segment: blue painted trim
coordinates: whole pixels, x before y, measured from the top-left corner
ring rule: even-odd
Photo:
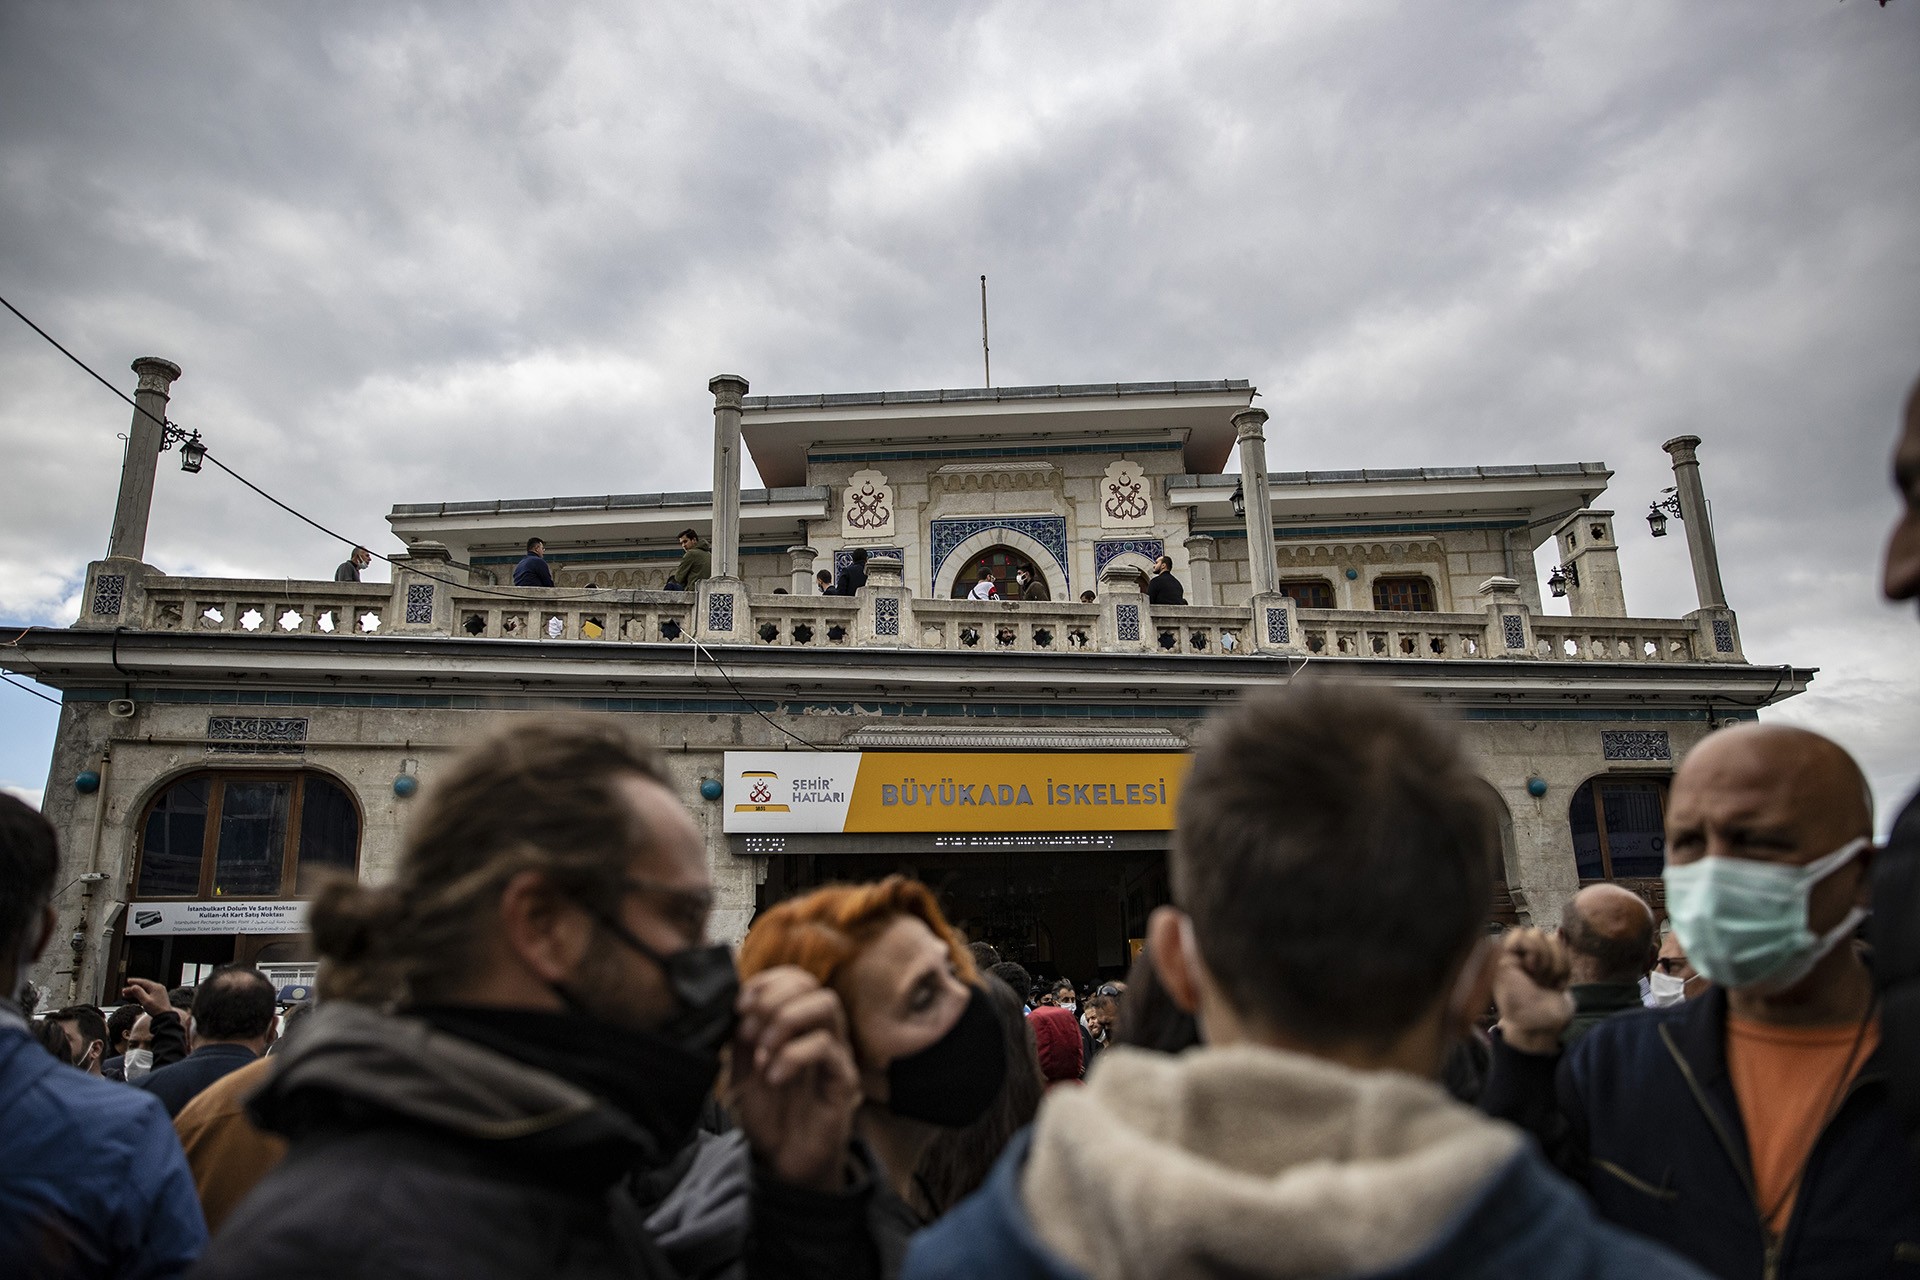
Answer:
[[[633,548],[625,550],[571,553],[551,553],[547,556],[550,566],[561,567],[586,563],[617,563],[641,561],[678,561],[684,553],[680,549],[660,550]],[[467,562],[474,565],[515,565],[524,557],[523,553],[519,555],[471,556]],[[786,548],[770,546],[744,546],[738,549],[741,555],[767,555],[786,554]]]
[[[1394,534],[1463,531],[1503,531],[1527,528],[1523,522],[1483,522],[1461,521],[1457,522],[1410,522],[1393,524],[1301,527],[1275,527],[1275,537],[1281,540],[1362,535],[1390,535]],[[1217,530],[1203,529],[1196,531],[1219,539],[1242,538],[1246,536],[1244,528],[1229,527]]]
[[[1064,590],[1071,591],[1070,566],[1066,538],[1066,522],[1063,516],[1025,516],[991,517],[938,519],[930,522],[929,531],[932,555],[931,582],[937,582],[944,564],[960,544],[979,533],[999,529],[1016,532],[1037,542],[1052,554],[1061,570]]]

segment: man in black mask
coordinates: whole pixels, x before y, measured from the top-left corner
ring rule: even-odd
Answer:
[[[257,1124],[290,1138],[291,1152],[229,1219],[195,1275],[321,1277],[364,1272],[408,1276],[680,1276],[683,1270],[648,1235],[637,1187],[652,1184],[687,1150],[728,1049],[736,1118],[753,1151],[751,1275],[865,1277],[875,1266],[863,1219],[872,1187],[850,1145],[859,1088],[839,999],[801,971],[783,967],[739,984],[728,949],[705,938],[711,890],[701,837],[653,753],[629,743],[608,717],[524,720],[486,740],[430,783],[393,882],[380,888],[338,881],[316,895],[310,919],[325,998],[250,1107]]]

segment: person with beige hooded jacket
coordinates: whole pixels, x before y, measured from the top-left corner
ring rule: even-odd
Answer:
[[[1198,1014],[1204,1044],[1175,1056],[1122,1046],[1102,1054],[1083,1088],[1049,1093],[1029,1134],[1013,1143],[982,1190],[914,1239],[903,1274],[910,1280],[1053,1278],[1546,1276],[1694,1280],[1703,1273],[1651,1243],[1605,1223],[1517,1130],[1452,1100],[1435,1080],[1451,1042],[1488,1003],[1494,960],[1485,940],[1498,838],[1478,781],[1446,734],[1387,695],[1319,683],[1251,696],[1219,721],[1197,755],[1181,801],[1171,866],[1175,903],[1151,917],[1148,943],[1158,974],[1177,1004]]]

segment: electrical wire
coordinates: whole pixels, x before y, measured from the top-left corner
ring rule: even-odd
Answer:
[[[723,666],[713,658],[712,651],[695,639],[693,643],[696,655],[696,675],[698,654],[705,653],[709,661],[720,673],[727,684],[746,706],[767,723],[781,733],[812,750],[822,750],[820,746],[798,735],[772,719],[759,709],[738,686]]]
[[[412,564],[400,566],[392,559],[324,525],[260,487],[208,450],[202,457],[261,498],[318,531],[353,548],[361,548],[390,566],[470,593],[515,601],[524,605],[599,605],[623,603],[618,592],[530,601],[525,595],[447,578],[423,570]],[[158,418],[50,335],[1,295],[0,304],[102,385],[158,426],[180,430],[170,419]],[[773,727],[808,748],[819,748],[771,719],[748,699],[710,649],[694,641],[697,652],[702,650],[742,702]],[[57,700],[20,685],[24,691],[60,706]],[[636,588],[624,603],[638,604]]]
[[[15,679],[4,672],[0,672],[0,680],[15,687],[21,691],[56,706],[62,705],[59,700],[48,696]]]

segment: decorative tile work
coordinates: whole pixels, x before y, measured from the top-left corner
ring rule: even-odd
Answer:
[[[1064,576],[1069,572],[1065,518],[1058,516],[1017,517],[933,520],[929,523],[932,552],[932,577],[937,580],[945,561],[960,544],[978,533],[993,529],[1007,529],[1033,539],[1053,555]]]
[[[734,596],[733,592],[715,592],[709,596],[706,629],[710,632],[720,633],[733,631],[735,625]]]
[[[100,574],[95,581],[95,588],[90,611],[96,616],[117,617],[122,610],[125,594],[126,576],[119,574]]]
[[[1525,648],[1525,626],[1523,617],[1516,614],[1507,614],[1502,617],[1503,636],[1506,648],[1510,650],[1521,650]]]
[[[836,583],[839,576],[853,565],[852,549],[841,549],[834,553],[833,566]],[[866,547],[870,561],[874,557],[890,556],[903,559],[903,553],[900,547],[886,546]]]
[[[434,606],[434,586],[430,583],[408,583],[406,593],[405,619],[409,625],[429,625],[433,622]]]
[[[1137,462],[1121,458],[1108,466],[1101,483],[1102,526],[1108,528],[1151,527],[1153,520],[1149,482]]]
[[[209,752],[257,754],[302,754],[308,734],[309,719],[300,717],[209,716],[207,734]]]
[[[1264,607],[1266,636],[1268,644],[1283,645],[1291,643],[1290,628],[1286,608],[1277,606]]]
[[[842,494],[842,536],[847,537],[886,537],[894,534],[895,505],[894,492],[883,472],[869,469],[854,472]]]
[[[1715,651],[1722,653],[1734,653],[1734,644],[1732,624],[1730,620],[1722,618],[1714,618],[1711,622]]]
[[[1132,603],[1123,603],[1117,605],[1115,610],[1117,637],[1121,642],[1138,642],[1141,634],[1140,623],[1140,606]]]
[[[1137,553],[1152,561],[1165,554],[1163,540],[1155,538],[1097,540],[1094,545],[1094,565],[1096,578],[1119,555],[1130,552]]]
[[[1609,761],[1649,761],[1668,762],[1672,759],[1668,732],[1649,730],[1602,730],[1601,735],[1603,758]]]
[[[901,612],[899,599],[891,596],[882,596],[875,600],[875,634],[882,636],[899,636],[901,627]]]

